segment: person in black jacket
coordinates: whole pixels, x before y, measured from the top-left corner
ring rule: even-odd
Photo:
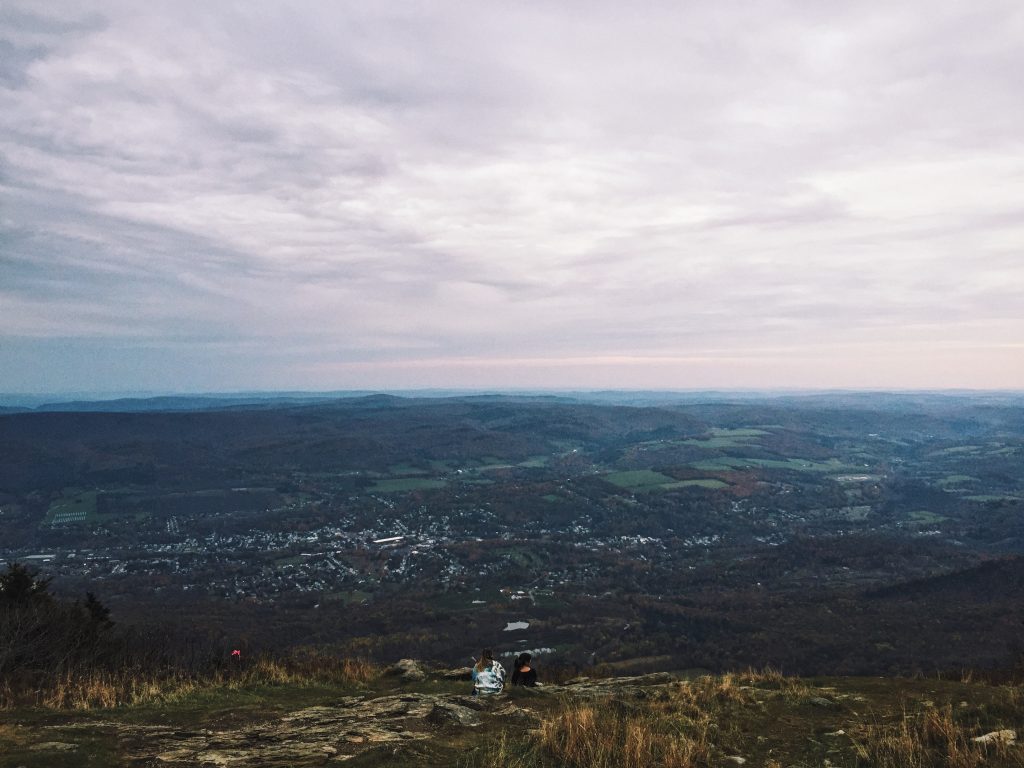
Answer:
[[[512,685],[518,685],[532,687],[536,686],[537,682],[537,672],[530,666],[531,656],[529,653],[522,653],[516,659],[513,666],[513,672],[511,680]]]

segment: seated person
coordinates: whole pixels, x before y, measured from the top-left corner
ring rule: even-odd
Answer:
[[[518,656],[515,661],[511,684],[531,687],[537,686],[537,672],[530,666],[531,654],[527,653],[523,653]]]
[[[494,659],[490,649],[484,649],[479,660],[472,670],[472,679],[474,683],[474,695],[488,695],[501,693],[504,683],[505,671],[501,664]]]

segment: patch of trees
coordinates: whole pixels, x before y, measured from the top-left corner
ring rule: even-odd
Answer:
[[[60,599],[50,590],[51,581],[24,565],[13,562],[0,577],[0,706],[34,700],[40,691],[56,690],[69,681],[99,676],[135,674],[146,678],[171,670],[180,675],[201,675],[231,663],[225,639],[209,633],[186,631],[166,626],[137,627],[116,625],[111,619],[110,610],[91,592],[76,600]]]

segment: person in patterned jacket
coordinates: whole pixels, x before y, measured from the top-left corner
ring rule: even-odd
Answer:
[[[490,695],[500,693],[504,686],[505,671],[501,664],[494,659],[491,649],[484,649],[479,660],[472,669],[472,678],[474,685],[474,695]]]

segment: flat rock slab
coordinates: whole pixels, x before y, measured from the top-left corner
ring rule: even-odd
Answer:
[[[480,713],[464,705],[460,696],[411,693],[373,698],[347,697],[329,706],[308,707],[274,720],[234,730],[206,730],[184,731],[179,728],[147,728],[119,727],[119,738],[132,766],[220,766],[227,768],[255,768],[259,766],[296,766],[333,764],[343,762],[368,749],[383,744],[428,739],[440,728],[471,727],[480,723]]]
[[[646,696],[657,693],[659,688],[677,682],[679,678],[669,673],[653,673],[639,676],[611,678],[577,678],[568,682],[563,686],[553,686],[552,690],[579,697],[606,697],[609,693]],[[540,690],[549,690],[545,688]]]
[[[457,668],[441,672],[439,676],[443,679],[454,680],[467,681],[472,679],[472,667],[468,667]]]
[[[78,750],[78,745],[73,743],[59,742],[43,742],[29,747],[30,751],[47,752],[66,752]]]
[[[480,720],[477,712],[470,708],[458,704],[443,702],[434,703],[433,708],[427,716],[427,721],[433,725],[441,727],[448,725],[472,726],[479,724]]]
[[[339,765],[364,752],[377,749],[406,749],[453,730],[476,727],[487,719],[533,726],[540,722],[536,711],[513,702],[504,694],[477,697],[460,694],[432,694],[408,692],[382,696],[359,695],[337,698],[328,705],[307,707],[272,719],[235,727],[190,729],[172,725],[134,724],[92,720],[77,726],[91,730],[101,729],[115,735],[127,765],[142,768],[300,768],[307,766]],[[577,699],[604,697],[610,694],[648,696],[678,679],[670,675],[648,675],[639,677],[604,680],[581,679],[567,685],[534,689],[534,695],[564,695]],[[55,751],[61,748],[54,741],[48,745]]]
[[[972,741],[977,743],[986,744],[1000,743],[1007,744],[1014,744],[1017,739],[1017,732],[1008,728],[1003,730],[995,731],[973,738]]]

